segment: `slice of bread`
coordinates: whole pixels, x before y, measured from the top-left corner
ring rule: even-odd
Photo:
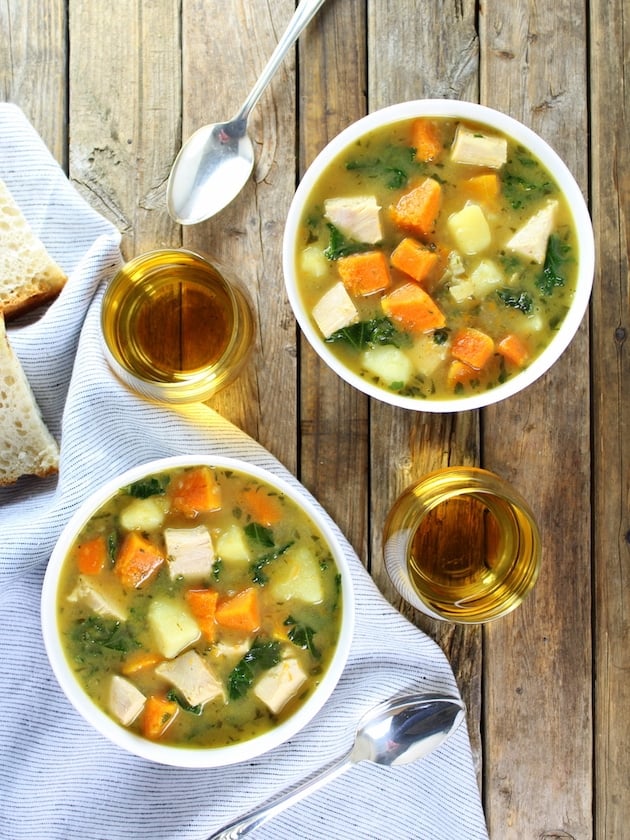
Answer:
[[[64,272],[48,253],[44,245],[31,228],[5,183],[0,179],[0,311],[6,319],[26,312],[56,297],[64,285],[67,278]]]
[[[44,476],[58,472],[59,458],[58,446],[45,424],[24,371],[8,340],[3,319],[0,314],[0,485],[12,484],[24,475]]]

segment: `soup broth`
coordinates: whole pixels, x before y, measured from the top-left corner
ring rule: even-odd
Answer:
[[[85,691],[110,716],[143,737],[189,747],[218,747],[249,739],[267,731],[292,714],[314,691],[331,661],[339,635],[342,606],[341,578],[325,538],[296,504],[273,487],[237,471],[203,466],[180,468],[153,475],[122,489],[97,511],[85,525],[65,561],[59,593],[58,618],[65,655]]]
[[[379,129],[359,139],[330,165],[312,191],[302,221],[295,257],[299,291],[315,327],[339,361],[372,384],[408,397],[450,399],[488,390],[514,376],[541,354],[564,319],[576,289],[578,244],[569,209],[552,176],[526,148],[487,127],[453,119],[419,118]]]

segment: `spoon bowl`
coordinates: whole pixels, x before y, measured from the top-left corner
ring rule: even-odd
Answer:
[[[282,62],[287,52],[322,5],[325,0],[301,0],[291,20],[254,87],[236,115],[229,121],[205,126],[194,132],[180,150],[172,167],[168,182],[166,199],[168,212],[175,221],[183,225],[194,224],[208,219],[218,213],[238,195],[250,178],[254,163],[254,153],[251,141],[247,134],[247,121],[250,113]]]
[[[206,840],[235,840],[246,835],[286,808],[296,803],[357,763],[367,761],[386,767],[408,764],[425,756],[440,746],[461,724],[465,716],[465,708],[461,700],[455,697],[433,694],[413,694],[388,700],[378,705],[364,715],[358,724],[352,749],[346,754],[290,790],[268,801],[255,810],[229,824]]]

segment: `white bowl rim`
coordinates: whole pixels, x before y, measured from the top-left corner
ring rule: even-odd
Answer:
[[[186,768],[205,768],[222,767],[256,758],[287,741],[305,727],[324,705],[336,686],[346,664],[353,638],[355,619],[353,582],[348,563],[341,544],[323,513],[305,496],[287,481],[264,468],[235,457],[202,455],[182,455],[165,457],[138,465],[107,481],[80,505],[62,531],[52,552],[44,577],[41,596],[41,621],[45,648],[56,679],[67,698],[84,719],[109,740],[130,753],[157,763]],[[288,719],[273,729],[247,741],[223,747],[209,748],[182,747],[150,741],[126,729],[111,718],[92,701],[80,685],[68,663],[57,632],[56,604],[59,573],[71,542],[96,509],[124,486],[145,476],[173,468],[197,465],[233,469],[264,481],[279,490],[300,505],[321,531],[328,543],[342,579],[342,622],[335,652],[320,684],[302,706]]]
[[[549,370],[566,349],[580,326],[588,306],[593,285],[595,254],[593,227],[585,199],[574,177],[562,159],[541,136],[511,116],[482,104],[463,100],[435,99],[417,99],[390,105],[370,113],[345,128],[321,150],[307,169],[296,190],[288,212],[283,241],[283,270],[287,295],[300,328],[319,357],[345,381],[369,396],[392,405],[412,410],[439,413],[451,413],[481,408],[503,400],[525,389]],[[295,244],[302,208],[315,182],[325,167],[351,143],[365,133],[388,122],[392,123],[420,116],[448,117],[471,120],[502,131],[529,149],[553,175],[565,197],[573,219],[578,241],[579,269],[573,301],[559,329],[548,346],[527,368],[505,382],[479,394],[438,400],[409,397],[390,392],[367,381],[342,364],[327,346],[305,311],[294,279]]]

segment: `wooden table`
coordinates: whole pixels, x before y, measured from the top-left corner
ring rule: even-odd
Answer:
[[[486,0],[482,5],[468,0],[328,0],[259,103],[250,122],[257,158],[253,179],[240,197],[213,221],[182,230],[165,213],[165,180],[182,139],[203,123],[231,116],[246,96],[294,10],[290,0],[6,0],[0,6],[0,93],[22,107],[86,200],[121,228],[126,258],[156,246],[182,245],[208,250],[233,267],[255,299],[259,325],[255,360],[243,377],[215,399],[212,405],[266,446],[311,489],[341,526],[387,598],[440,643],[450,658],[465,699],[492,840],[630,838],[630,730],[629,566],[630,562],[630,383],[628,271],[630,222],[630,78],[627,49],[630,21],[623,0]],[[596,230],[597,268],[590,315],[557,366],[522,395],[483,411],[442,416],[393,409],[363,397],[326,370],[299,335],[283,287],[280,246],[286,212],[300,174],[329,138],[364,113],[398,101],[429,96],[477,100],[505,111],[535,129],[563,156],[590,201]],[[382,562],[381,533],[385,514],[400,491],[416,477],[445,464],[480,464],[503,475],[531,501],[544,537],[544,567],[534,594],[513,614],[484,628],[437,625],[404,607],[390,585]]]

